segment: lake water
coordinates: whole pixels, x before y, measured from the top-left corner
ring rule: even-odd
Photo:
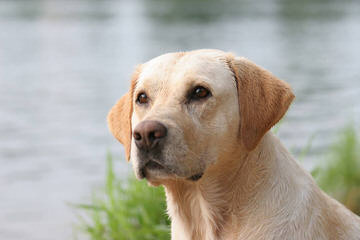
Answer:
[[[118,98],[127,91],[130,75],[135,65],[163,53],[203,48],[217,48],[245,56],[268,69],[291,84],[297,97],[281,126],[279,134],[284,144],[298,154],[314,135],[312,147],[304,162],[306,168],[310,168],[332,142],[338,130],[351,121],[360,122],[360,1],[246,1],[226,0],[192,1],[158,0],[106,1],[54,1],[2,0],[0,4],[0,228],[0,239],[55,240],[72,239],[75,215],[68,203],[88,202],[93,189],[104,183],[106,151],[110,150],[117,159],[123,159],[123,150],[108,131],[105,118],[108,111]],[[119,161],[118,173],[125,176],[130,170],[130,166],[123,160]]]

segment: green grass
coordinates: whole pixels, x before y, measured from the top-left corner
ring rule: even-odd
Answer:
[[[125,179],[121,179],[115,176],[113,168],[113,160],[109,154],[107,157],[107,168],[106,183],[104,188],[94,194],[90,204],[84,204],[76,205],[83,214],[79,216],[80,222],[80,229],[89,239],[96,240],[166,240],[170,239],[170,222],[166,213],[166,205],[164,191],[162,187],[148,187],[146,181],[139,181],[132,177]],[[338,139],[325,155],[324,164],[314,169],[312,173],[321,188],[344,204],[355,213],[360,214],[360,139],[354,126],[349,126],[342,130]],[[311,147],[311,138],[308,144],[304,149],[298,158],[304,157]]]
[[[132,176],[125,181],[116,177],[113,168],[113,162],[112,158],[109,154],[107,157],[107,168],[106,185],[102,192],[94,194],[91,204],[80,204],[75,206],[83,210],[82,216],[79,216],[80,222],[80,228],[90,239],[95,240],[155,240],[170,239],[170,232],[169,228],[170,222],[165,212],[166,204],[163,187],[148,187],[146,181],[138,181]]]
[[[356,129],[353,125],[349,125],[341,131],[340,135],[336,143],[328,151],[325,164],[314,169],[312,173],[320,187],[326,192],[344,204],[351,210],[359,215],[360,213],[360,139]]]

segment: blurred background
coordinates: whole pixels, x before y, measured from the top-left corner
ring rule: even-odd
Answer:
[[[109,109],[128,89],[130,75],[136,65],[166,52],[191,50],[201,48],[216,48],[247,57],[291,84],[296,95],[296,99],[281,126],[278,134],[285,145],[297,156],[311,140],[311,147],[302,164],[310,170],[332,141],[338,130],[349,122],[360,123],[360,1],[320,0],[315,1],[265,0],[256,1],[246,0],[121,0],[117,1],[93,0],[60,1],[32,0],[0,0],[0,239],[55,240],[72,239],[75,217],[72,208],[67,204],[87,201],[95,187],[103,184],[106,154],[109,150],[115,158],[120,159],[117,174],[126,176],[131,171],[130,165],[125,161],[123,149],[109,133],[106,123],[106,116]]]

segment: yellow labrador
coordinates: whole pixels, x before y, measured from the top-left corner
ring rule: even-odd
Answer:
[[[269,129],[280,120],[287,110],[294,97],[289,85],[250,61],[218,50],[199,50],[195,51],[165,54],[139,66],[133,76],[130,89],[111,110],[108,116],[108,124],[113,135],[124,145],[127,159],[131,161],[137,178],[145,178],[153,185],[164,185],[166,192],[168,211],[172,221],[171,228],[172,240],[288,240],[360,240],[360,219],[339,203],[328,196],[318,188],[312,178],[293,158]]]

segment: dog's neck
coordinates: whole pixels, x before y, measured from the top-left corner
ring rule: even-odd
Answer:
[[[254,198],[257,193],[260,192],[259,188],[265,187],[269,178],[267,169],[271,166],[271,162],[266,162],[262,160],[260,154],[269,154],[256,149],[250,153],[243,151],[239,150],[228,154],[209,167],[202,178],[196,182],[191,182],[182,180],[170,181],[164,184],[167,198],[168,212],[172,220],[172,233],[173,239],[219,239],[219,233],[223,235],[224,223],[229,221],[233,214],[246,214],[247,205],[252,203],[248,202]],[[266,138],[258,145],[266,145]],[[237,199],[236,203],[231,199]],[[175,227],[180,229],[174,229]]]
[[[270,133],[267,133],[257,148],[251,152],[238,151],[217,161],[217,163],[209,167],[202,178],[197,182],[193,182],[181,180],[171,181],[164,184],[167,198],[168,212],[172,220],[172,239],[205,239],[209,240],[216,239],[220,239],[219,235],[226,236],[226,229],[231,229],[232,226],[224,226],[225,221],[228,225],[230,221],[233,227],[241,225],[238,221],[254,214],[254,212],[248,212],[248,209],[256,209],[260,206],[254,206],[260,202],[274,185],[274,175],[279,173],[279,162],[276,158],[276,151],[282,151],[290,156],[274,136]],[[235,218],[237,222],[230,220]],[[279,178],[278,174],[275,178]]]

